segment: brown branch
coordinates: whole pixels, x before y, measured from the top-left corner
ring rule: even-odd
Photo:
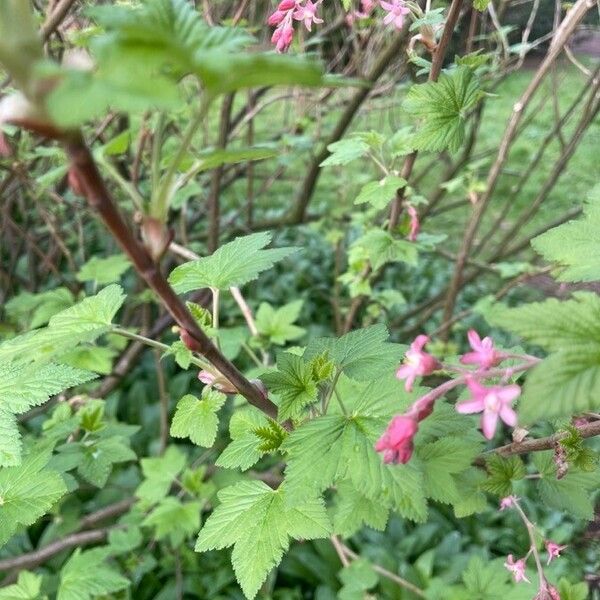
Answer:
[[[568,435],[568,432],[560,432],[547,437],[536,439],[528,439],[521,442],[514,442],[494,449],[493,452],[502,456],[506,456],[553,449],[557,443]],[[585,439],[600,435],[600,420],[577,427],[578,432],[581,437]]]
[[[293,209],[286,221],[293,224],[303,222],[306,212],[320,175],[320,164],[331,154],[327,147],[341,138],[349,126],[361,106],[368,96],[373,86],[385,71],[407,42],[408,22],[406,27],[398,34],[394,40],[380,55],[366,78],[366,85],[358,89],[342,114],[333,131],[324,143],[322,148],[313,158],[309,166],[296,196]]]
[[[451,321],[457,297],[461,288],[462,274],[476,234],[484,214],[498,182],[499,177],[508,158],[509,151],[516,136],[518,128],[527,107],[548,72],[560,54],[564,46],[575,29],[593,5],[592,0],[578,0],[568,13],[558,29],[546,56],[521,97],[515,104],[504,135],[495,161],[490,170],[486,184],[486,189],[475,206],[465,231],[462,244],[458,254],[453,276],[448,291],[444,308],[443,322]],[[443,332],[443,338],[447,340],[449,333],[449,328]]]
[[[61,0],[56,6],[49,17],[43,24],[40,32],[43,40],[47,41],[51,34],[55,31],[66,16],[68,12],[76,0]]]
[[[199,326],[185,305],[173,290],[145,247],[136,238],[123,219],[102,179],[90,151],[79,134],[74,134],[64,140],[65,148],[70,159],[72,167],[81,185],[90,206],[97,211],[100,217],[115,239],[127,254],[140,275],[158,296],[177,324],[189,334],[201,354],[218,369],[221,374],[253,405],[273,418],[277,417],[277,407],[232,364],[219,350]]]
[[[445,23],[441,38],[434,51],[432,63],[428,79],[431,83],[437,81],[441,72],[448,47],[460,15],[463,0],[452,0]],[[405,187],[398,190],[391,206],[388,228],[390,232],[394,230],[398,224],[405,193]],[[415,151],[406,157],[401,172],[401,177],[408,181],[411,175],[419,151]]]
[[[572,115],[590,87],[600,75],[600,64],[583,87],[562,117],[547,135],[539,146],[534,157],[525,170],[519,180],[511,190],[511,192],[498,216],[488,230],[482,237],[480,242],[474,246],[473,254],[479,253],[490,237],[500,230],[500,225],[507,215],[511,207],[543,157],[548,146],[560,129],[565,125]]]
[[[136,498],[130,497],[111,504],[85,516],[81,519],[79,528],[82,530],[90,528],[105,520],[118,516],[126,512],[136,502]]]
[[[60,552],[76,547],[102,542],[106,539],[111,528],[104,528],[72,534],[49,544],[37,550],[13,557],[0,560],[0,572],[4,572],[15,569],[30,569],[45,562]]]

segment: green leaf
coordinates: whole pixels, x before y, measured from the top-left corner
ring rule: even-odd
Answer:
[[[58,312],[72,306],[74,299],[72,294],[67,288],[61,287],[49,291],[33,294],[27,292],[23,292],[13,297],[4,304],[4,309],[8,317],[12,320],[17,320],[22,321],[29,329],[34,329],[42,325],[46,324],[51,317]]]
[[[104,596],[127,588],[130,582],[113,568],[109,566],[105,562],[109,555],[110,550],[106,548],[98,548],[83,552],[78,548],[61,569],[60,583],[56,600],[90,600],[99,596]]]
[[[498,496],[503,497],[510,495],[513,490],[513,482],[523,479],[526,474],[526,469],[520,457],[515,455],[505,458],[497,454],[492,454],[486,461],[486,467],[489,475],[487,479],[481,486],[482,489]]]
[[[75,368],[91,370],[103,375],[108,375],[112,372],[113,362],[118,353],[116,349],[106,346],[81,346],[61,356],[61,361],[70,366]]]
[[[254,430],[254,434],[261,440],[261,444],[257,447],[260,452],[273,452],[278,450],[287,436],[287,431],[273,419],[268,419],[267,425],[261,426]]]
[[[0,547],[8,540],[19,526],[30,526],[51,509],[56,502],[67,490],[62,478],[57,472],[45,468],[50,457],[49,453],[36,453],[28,456],[21,465],[0,469]]]
[[[600,227],[600,198],[594,202],[585,204],[583,217],[566,223],[550,230],[532,240],[532,247],[548,261],[557,263],[565,268],[558,273],[558,281],[581,282],[600,281],[600,261],[598,257],[600,250],[600,243],[597,233]]]
[[[52,396],[72,387],[89,381],[95,378],[96,374],[63,365],[49,363],[41,366],[35,365],[18,366],[4,365],[0,368],[0,397],[3,407],[17,414],[23,413],[33,407],[44,403]]]
[[[350,137],[331,144],[327,148],[331,154],[319,166],[324,167],[338,165],[345,165],[352,161],[365,156],[369,150],[369,145],[361,139],[356,137]]]
[[[195,72],[209,91],[214,94],[221,94],[244,88],[267,86],[289,86],[318,87],[327,83],[323,76],[322,64],[310,57],[247,53],[225,54],[216,50],[212,52],[203,53],[195,67]]]
[[[161,501],[144,520],[142,523],[143,526],[155,528],[155,538],[158,540],[169,538],[171,542],[172,547],[176,548],[183,543],[185,539],[196,533],[200,527],[200,514],[202,507],[202,503],[198,502],[191,502],[183,503],[177,498],[170,496]]]
[[[263,249],[271,240],[271,235],[268,231],[237,238],[231,242],[222,246],[212,255],[176,267],[169,276],[169,281],[178,293],[183,293],[193,290],[209,287],[221,289],[227,289],[234,286],[240,286],[258,277],[261,272],[272,267],[275,263],[295,252],[295,248],[285,248]]]
[[[47,600],[47,596],[41,593],[42,576],[26,571],[20,571],[18,578],[17,583],[4,587],[0,589],[0,600]]]
[[[405,179],[395,176],[388,176],[378,181],[369,182],[361,188],[359,194],[355,200],[355,204],[361,204],[368,203],[378,210],[385,208],[395,196],[398,189],[405,187],[407,183]]]
[[[448,149],[453,152],[459,149],[464,140],[466,119],[469,109],[473,107],[480,97],[480,91],[479,84],[472,70],[462,65],[449,73],[442,73],[437,82],[430,82],[414,85],[409,90],[404,106],[408,112],[421,117],[421,121],[413,138],[413,145],[417,150],[438,151]]]
[[[309,499],[290,508],[284,500],[285,491],[284,486],[274,490],[261,481],[244,481],[224,489],[218,494],[219,504],[200,532],[196,546],[198,552],[233,546],[232,563],[236,577],[247,598],[253,599],[270,571],[279,564],[292,539],[302,539],[306,540],[329,537],[331,529],[323,501],[319,498]]]
[[[5,361],[20,362],[27,362],[48,360],[71,350],[79,343],[93,341],[102,334],[110,330],[112,320],[125,298],[121,287],[113,284],[105,288],[95,295],[86,298],[77,304],[52,316],[47,327],[25,333],[0,344],[0,363]]]
[[[80,269],[76,276],[77,280],[82,282],[89,281],[93,281],[100,286],[119,281],[120,277],[132,266],[128,258],[123,254],[117,254],[105,258],[91,257]]]
[[[186,463],[186,456],[175,446],[169,446],[163,456],[154,458],[143,458],[140,462],[145,479],[137,489],[135,495],[146,503],[151,504],[156,503],[166,496],[175,478],[183,469]]]
[[[490,2],[490,0],[474,0],[473,3],[474,8],[479,11],[482,12],[486,10]]]
[[[466,471],[474,459],[482,451],[482,444],[457,437],[446,437],[437,441],[423,445],[418,448],[417,455],[423,464],[426,495],[436,501],[453,504],[461,501],[462,490],[459,490],[453,475]]]
[[[253,466],[265,453],[260,447],[262,442],[255,432],[259,428],[268,425],[267,418],[259,411],[251,406],[244,409],[238,410],[232,415],[229,426],[229,432],[232,440],[216,461],[217,466],[230,469],[239,468],[244,471]]]
[[[565,477],[556,479],[556,467],[553,461],[553,452],[535,452],[534,462],[542,477],[538,481],[538,492],[543,502],[551,508],[566,512],[577,518],[589,520],[594,519],[594,493],[600,485],[600,472],[583,472],[571,467]]]
[[[21,438],[18,428],[16,416],[0,404],[0,466],[5,467],[18,466],[21,462]]]
[[[462,576],[464,584],[465,595],[458,597],[463,598],[487,600],[504,600],[511,599],[518,600],[514,593],[515,587],[513,583],[509,583],[510,574],[507,569],[503,566],[503,560],[486,561],[481,557],[477,556],[473,556]],[[525,589],[525,594],[524,598],[532,598],[531,594],[536,592],[533,590]],[[533,587],[524,585],[521,587]]]
[[[372,566],[366,559],[360,558],[353,561],[346,567],[340,571],[339,577],[344,584],[338,593],[339,600],[363,600],[365,597],[365,592],[378,584],[379,578]]]
[[[397,511],[406,518],[422,522],[426,516],[426,506],[421,475],[412,464],[404,465],[384,465],[380,455],[374,451],[374,444],[385,427],[385,421],[376,417],[362,416],[326,415],[306,422],[292,432],[283,444],[283,449],[288,452],[288,461],[285,473],[285,479],[290,499],[297,501],[321,492],[340,480],[350,480],[354,486],[369,498]]]
[[[235,164],[250,161],[256,161],[274,157],[278,154],[276,149],[262,146],[257,146],[253,147],[236,149],[218,149],[206,150],[200,153],[190,170],[196,173],[212,169],[227,164]]]
[[[521,416],[525,421],[596,410],[600,405],[600,298],[595,294],[587,292],[575,292],[572,299],[562,302],[552,298],[540,303],[531,303],[518,308],[493,307],[485,317],[491,324],[507,329],[544,348],[550,352],[550,356],[528,373],[519,407]]]
[[[476,513],[482,512],[487,509],[488,503],[485,494],[481,492],[481,487],[486,479],[486,474],[479,469],[472,467],[456,475],[454,479],[456,486],[460,492],[458,499],[453,502],[455,514],[457,518],[463,518]]]
[[[296,340],[304,335],[305,330],[293,324],[299,317],[303,302],[302,300],[296,300],[275,309],[269,304],[265,302],[261,303],[255,317],[256,326],[260,334],[268,338],[270,343],[280,345],[284,345],[290,341]]]
[[[566,578],[561,578],[558,583],[558,589],[561,600],[587,600],[589,591],[587,584],[583,582],[575,584],[570,583]]]
[[[281,420],[299,417],[305,408],[317,400],[318,391],[316,383],[313,378],[313,368],[302,357],[286,352],[280,352],[277,357],[277,371],[271,371],[264,374],[260,377],[269,390],[278,395],[280,399],[278,415]]]
[[[78,467],[78,473],[91,484],[99,488],[104,487],[112,471],[114,464],[136,460],[137,456],[125,441],[120,436],[115,436],[107,439],[100,439],[89,444],[85,443],[81,443],[82,459]]]
[[[30,408],[44,403],[52,396],[74,386],[90,381],[97,376],[93,373],[51,363],[42,366],[36,365],[13,365],[7,363],[0,367],[0,466],[14,466],[20,464],[21,450],[21,442],[15,415],[27,412]]]
[[[369,327],[351,332],[339,338],[319,338],[311,341],[304,354],[305,360],[309,360],[326,351],[329,357],[346,376],[359,381],[368,381],[391,372],[400,361],[406,346],[387,342],[389,335],[387,328],[382,324],[378,324]]]
[[[389,508],[378,501],[370,498],[361,492],[349,481],[342,481],[336,486],[335,505],[333,516],[334,533],[338,534],[344,537],[351,537],[361,528],[366,525],[378,531],[384,531],[388,520]]]
[[[181,398],[177,405],[176,412],[173,418],[170,430],[171,435],[178,438],[189,437],[194,444],[204,447],[212,447],[216,437],[219,422],[217,413],[226,401],[226,396],[220,392],[204,387],[201,400],[189,394]]]
[[[416,265],[418,258],[418,249],[415,244],[403,239],[397,239],[386,231],[379,229],[374,229],[369,231],[359,238],[352,244],[349,258],[351,262],[359,261],[364,259],[369,260],[373,269],[377,270],[387,263],[394,262],[402,262],[412,265]]]

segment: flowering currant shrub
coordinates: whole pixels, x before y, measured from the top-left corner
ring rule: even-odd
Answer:
[[[587,0],[556,8],[554,30],[536,41],[530,38],[540,5],[535,1],[521,27],[504,20],[517,3],[301,0],[195,3],[179,0],[34,3],[4,0],[0,4],[0,63],[5,77],[0,98],[0,157],[2,206],[0,378],[0,600],[160,599],[175,598],[583,600],[600,596],[598,517],[600,409],[599,187],[592,189],[585,204],[528,228],[600,110],[597,73],[573,56],[568,44],[593,7]],[[584,83],[563,114],[554,80],[551,132],[532,148],[522,146],[523,131],[546,109],[542,82],[557,76],[560,54],[573,61],[569,74]],[[551,45],[516,100],[502,87],[548,37]],[[528,187],[528,178],[546,165],[545,152],[559,152],[545,179]],[[499,135],[489,112],[505,96],[508,107]],[[535,197],[511,212],[531,186]]]

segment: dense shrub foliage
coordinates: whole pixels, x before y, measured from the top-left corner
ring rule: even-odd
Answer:
[[[571,51],[573,36],[598,26],[594,1],[578,0],[565,6],[507,1],[313,0],[189,2],[185,0],[4,2],[0,2],[0,63],[5,77],[0,102],[0,259],[0,600],[176,599],[197,598],[508,600],[582,600],[600,597],[599,515],[600,357],[598,127],[600,74],[592,59]]]

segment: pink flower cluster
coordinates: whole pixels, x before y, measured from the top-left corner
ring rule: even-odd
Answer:
[[[475,330],[470,330],[467,335],[472,350],[464,354],[459,361],[463,364],[476,366],[475,370],[460,369],[458,377],[440,385],[415,401],[405,413],[394,417],[374,448],[383,453],[385,462],[407,463],[413,454],[413,441],[418,429],[418,423],[431,413],[435,401],[451,389],[460,385],[466,385],[470,393],[470,398],[457,403],[456,410],[462,414],[482,413],[480,424],[483,435],[492,440],[500,420],[511,427],[517,426],[517,415],[512,407],[513,403],[520,394],[520,387],[515,384],[486,386],[481,383],[482,379],[508,375],[512,372],[511,368],[491,370],[509,356],[496,349],[491,338],[487,337],[481,339]],[[445,367],[435,357],[424,350],[429,338],[424,335],[419,335],[413,342],[405,354],[404,363],[396,370],[396,377],[405,381],[405,391],[411,392],[416,378],[429,375]],[[535,362],[525,363],[524,369],[533,366]],[[530,360],[537,361],[532,357],[526,357]]]
[[[324,21],[317,16],[317,11],[323,0],[282,0],[275,11],[270,15],[267,21],[268,25],[276,28],[271,39],[278,52],[286,52],[293,41],[294,33],[294,20],[303,22],[306,28],[310,33],[313,23],[320,24]],[[405,0],[393,0],[389,2],[372,0],[360,0],[360,10],[355,10],[348,14],[347,21],[350,26],[356,20],[366,19],[371,16],[378,3],[387,14],[382,21],[386,25],[392,25],[398,29],[403,29],[405,17],[410,13]]]
[[[323,23],[323,20],[317,16],[317,11],[323,0],[318,0],[314,3],[310,0],[282,0],[279,4],[276,11],[269,16],[267,23],[271,26],[276,27],[271,39],[272,43],[276,45],[277,52],[286,52],[293,40],[294,32],[293,20],[302,21],[307,30],[311,32],[313,23],[318,24]]]
[[[534,600],[560,600],[560,596],[557,590],[551,585],[547,581],[543,573],[532,531],[535,527],[525,514],[519,503],[519,499],[515,496],[508,496],[500,500],[500,510],[502,511],[513,507],[517,512],[530,533],[530,537],[532,544],[526,556],[515,561],[513,554],[509,554],[504,565],[507,570],[512,574],[515,582],[530,582],[526,575],[526,566],[527,560],[531,554],[534,554],[540,582],[540,588]],[[548,556],[547,565],[549,565],[553,559],[560,557],[560,553],[568,547],[565,545],[560,545],[550,540],[544,540],[544,542]]]

